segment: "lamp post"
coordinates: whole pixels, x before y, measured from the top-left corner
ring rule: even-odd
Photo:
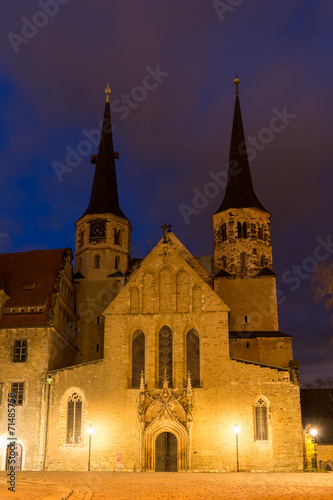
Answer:
[[[315,457],[315,468],[317,471],[317,453],[316,440],[317,430],[313,428],[314,429],[311,429],[310,433],[312,436],[314,441]]]
[[[88,463],[88,471],[90,471],[90,463],[91,447],[91,437],[94,431],[94,428],[90,425],[87,430],[87,431],[89,435],[89,446]]]
[[[239,462],[238,445],[238,434],[240,431],[240,427],[236,424],[233,428],[233,430],[236,436],[236,448],[237,466],[237,472],[239,472]]]

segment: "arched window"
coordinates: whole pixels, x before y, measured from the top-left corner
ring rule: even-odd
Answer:
[[[243,227],[242,225],[243,231],[243,235],[242,233],[243,238],[247,238],[247,226],[246,222],[243,222]]]
[[[172,365],[173,352],[172,339],[172,333],[169,327],[165,326],[160,329],[159,335],[159,386],[162,388],[165,374],[169,383],[169,387],[172,387],[173,374]]]
[[[255,440],[259,441],[260,440],[268,440],[268,410],[266,402],[260,397],[255,404]]]
[[[115,269],[118,270],[119,268],[120,259],[119,256],[116,256],[115,259]]]
[[[114,244],[119,245],[121,245],[121,233],[120,228],[118,231],[115,227],[114,229]]]
[[[258,228],[258,238],[261,240],[265,239],[264,238],[263,226],[261,225],[259,225]]]
[[[74,392],[68,399],[67,410],[67,443],[72,444],[80,444],[81,442],[82,413],[82,400],[81,396]]]
[[[132,343],[132,388],[140,388],[140,378],[141,372],[145,372],[145,336],[143,332],[138,330],[133,334]]]
[[[200,387],[200,351],[199,336],[195,330],[191,329],[187,334],[186,339],[186,346],[187,372],[191,372],[192,387],[196,388]]]
[[[240,258],[241,270],[245,270],[246,268],[246,254],[247,253],[243,252],[240,254]]]
[[[242,225],[239,221],[237,224],[237,232],[238,238],[240,238],[241,240],[242,236]]]
[[[101,261],[100,255],[95,255],[94,260],[94,267],[96,268],[100,268],[100,259]]]
[[[222,259],[222,269],[226,269],[227,263],[227,259],[225,255],[223,255],[221,261]]]
[[[226,223],[223,223],[221,229],[221,234],[222,242],[226,241],[227,239]]]

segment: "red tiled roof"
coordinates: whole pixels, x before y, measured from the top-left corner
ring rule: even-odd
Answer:
[[[5,254],[0,254],[0,280],[4,282],[4,290],[9,297],[4,306],[3,316],[0,320],[0,327],[10,328],[47,325],[52,295],[54,292],[56,280],[62,265],[63,260],[66,254],[66,249],[57,249],[53,250],[39,250],[26,252]],[[36,311],[38,306],[45,306],[42,312],[31,312],[18,313],[18,307],[24,307],[26,312],[28,307],[34,307],[34,311]],[[15,307],[15,313],[7,313],[7,308],[12,308]],[[25,285],[31,285],[34,283],[33,289],[25,290]]]

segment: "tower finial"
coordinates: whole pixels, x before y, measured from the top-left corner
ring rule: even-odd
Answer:
[[[236,74],[236,78],[234,79],[234,83],[236,86],[236,96],[238,96],[239,95],[238,90],[238,86],[240,82],[240,79],[238,78],[238,74]]]
[[[109,102],[109,95],[111,92],[111,90],[109,86],[109,83],[108,83],[106,88],[105,89],[106,98],[106,102]]]

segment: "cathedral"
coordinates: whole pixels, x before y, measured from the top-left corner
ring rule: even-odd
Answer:
[[[0,470],[8,470],[9,457],[15,456],[15,470],[75,470],[171,472],[202,471],[298,471],[304,469],[298,369],[298,362],[293,359],[291,335],[279,332],[275,273],[273,269],[269,214],[254,192],[246,149],[238,89],[239,81],[236,77],[236,94],[229,157],[227,186],[219,207],[212,216],[213,238],[213,256],[194,257],[165,222],[161,229],[161,239],[144,259],[131,257],[131,223],[119,205],[113,141],[108,87],[98,153],[92,156],[95,171],[90,201],[86,210],[76,222],[76,244],[74,256],[71,249],[40,250],[0,255]],[[126,199],[121,204],[126,211]]]

